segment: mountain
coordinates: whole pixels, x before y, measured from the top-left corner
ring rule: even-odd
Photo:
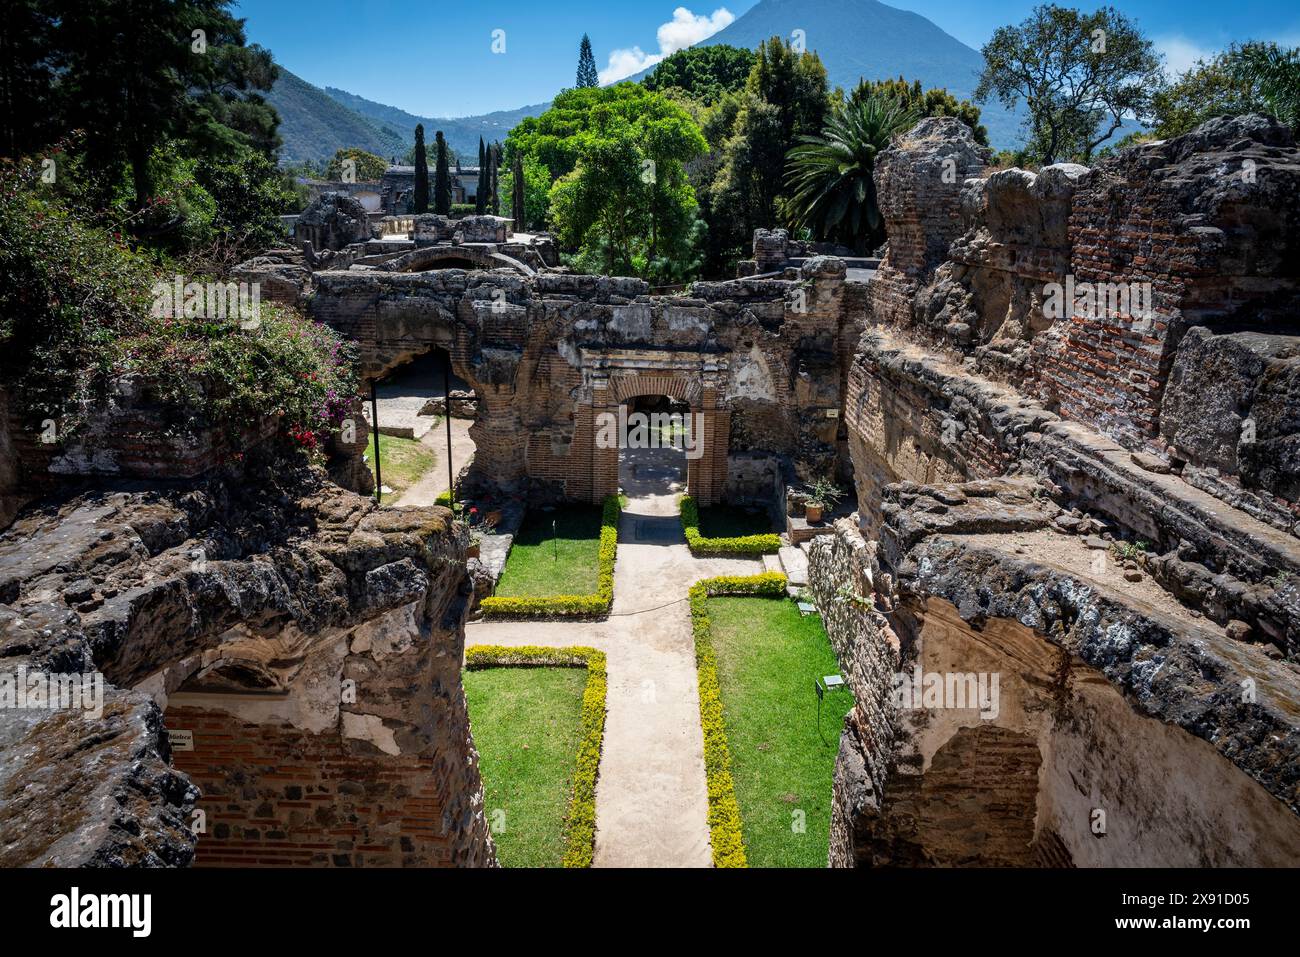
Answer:
[[[414,144],[414,126],[423,123],[427,140],[431,142],[435,131],[442,130],[451,148],[468,164],[476,163],[479,138],[487,142],[504,139],[507,133],[524,118],[540,115],[551,106],[549,102],[475,116],[459,118],[433,118],[419,116],[400,109],[382,104],[334,87],[325,87],[324,92],[341,104],[386,128],[401,131],[407,142],[407,150]]]
[[[860,79],[879,80],[902,76],[908,81],[919,80],[925,88],[942,87],[960,99],[972,99],[984,63],[982,54],[955,39],[925,17],[872,0],[763,0],[727,27],[703,41],[703,45],[726,44],[753,49],[774,35],[789,39],[796,29],[803,31],[807,48],[818,53],[827,70],[830,84],[849,91]],[[995,148],[1006,148],[1023,143],[1022,114],[1009,112],[993,102],[981,105],[982,117]]]
[[[331,159],[340,148],[358,147],[387,159],[404,157],[414,144],[414,126],[424,123],[427,141],[432,143],[435,130],[442,130],[453,150],[469,164],[476,163],[479,137],[487,141],[500,140],[524,117],[541,115],[551,104],[547,103],[464,118],[425,118],[331,87],[321,89],[281,67],[280,75],[267,98],[281,114],[280,134],[284,142],[280,157],[285,164]]]
[[[339,148],[358,147],[384,157],[405,154],[409,146],[402,134],[394,129],[386,129],[371,119],[343,105],[322,90],[281,67],[280,75],[267,98],[280,114],[281,120],[279,131],[284,142],[281,152],[281,161],[287,164],[332,158]]]

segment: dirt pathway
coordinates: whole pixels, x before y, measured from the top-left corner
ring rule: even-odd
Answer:
[[[434,453],[435,459],[432,467],[396,500],[394,506],[426,506],[435,504],[436,497],[449,488],[446,458],[446,427],[440,417],[437,426],[423,435],[420,441]],[[473,459],[475,446],[469,435],[470,420],[453,418],[451,422],[452,436],[452,464],[456,475]]]

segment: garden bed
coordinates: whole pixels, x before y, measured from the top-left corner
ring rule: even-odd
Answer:
[[[699,556],[720,555],[752,555],[775,554],[782,545],[779,535],[772,532],[770,520],[765,513],[752,514],[731,506],[716,506],[700,508],[692,497],[684,495],[679,503],[683,532],[692,554]]]
[[[593,617],[607,614],[612,603],[618,524],[622,506],[616,496],[608,497],[601,508],[574,506],[549,512],[534,512],[527,515],[514,541],[494,595],[483,600],[481,607],[485,618]]]
[[[595,841],[595,790],[605,722],[607,681],[604,653],[590,648],[474,646],[466,650],[465,688],[485,792],[485,808],[503,866],[590,867]],[[585,680],[572,669],[586,668]]]
[[[785,596],[785,577],[775,573],[750,578],[714,579],[699,583],[690,596],[696,644],[715,866],[826,867],[828,851],[833,770],[843,718],[853,703],[848,690],[828,691],[823,704],[819,731],[814,681],[840,671],[819,617],[800,617],[796,604]]]

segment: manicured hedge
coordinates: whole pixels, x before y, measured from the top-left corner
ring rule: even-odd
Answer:
[[[598,591],[587,595],[562,595],[541,597],[521,596],[492,596],[484,599],[481,604],[484,617],[503,619],[569,617],[598,617],[608,613],[613,600],[613,583],[617,546],[617,533],[622,504],[618,496],[608,496],[604,501],[598,555]]]
[[[757,555],[777,553],[782,545],[779,535],[772,533],[733,537],[705,537],[700,534],[699,526],[700,522],[698,505],[691,496],[683,496],[680,501],[680,513],[683,530],[688,546],[694,555]]]
[[[785,596],[787,584],[786,576],[776,571],[753,576],[724,576],[700,581],[689,590],[689,601],[696,655],[708,798],[708,815],[714,867],[747,867],[739,807],[735,796],[730,754],[726,736],[716,658],[711,639],[711,625],[707,610],[707,598],[717,595]]]
[[[590,647],[563,647],[479,645],[466,649],[466,668],[471,670],[515,666],[586,667],[589,673],[582,704],[579,744],[571,799],[564,830],[565,852],[562,866],[569,868],[591,867],[594,852],[595,830],[595,793],[606,713],[607,683],[606,654]]]

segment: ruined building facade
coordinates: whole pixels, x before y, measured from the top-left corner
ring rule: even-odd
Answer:
[[[1258,117],[1213,121],[1188,136],[1131,150],[1094,165],[989,172],[980,149],[956,120],[925,120],[882,157],[876,177],[891,243],[869,291],[863,334],[848,375],[845,418],[861,517],[813,544],[811,581],[857,704],[848,719],[836,770],[832,865],[1293,865],[1300,847],[1300,513],[1294,484],[1300,447],[1300,258],[1300,155],[1285,128]],[[897,692],[898,674],[954,679],[1000,674],[1000,708],[923,707]]]

